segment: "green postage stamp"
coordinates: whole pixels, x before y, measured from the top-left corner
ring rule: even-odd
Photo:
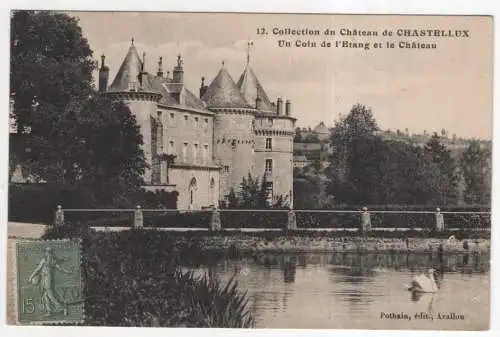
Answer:
[[[17,269],[17,301],[18,321],[22,324],[72,324],[82,323],[84,319],[84,308],[83,287],[81,267],[81,253],[80,240],[49,240],[47,241],[36,241],[18,242],[16,247]]]

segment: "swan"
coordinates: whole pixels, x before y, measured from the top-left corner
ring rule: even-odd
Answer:
[[[431,268],[428,271],[427,275],[423,273],[414,277],[408,290],[412,292],[427,293],[433,293],[438,292],[439,288],[436,282],[435,275],[435,270]]]

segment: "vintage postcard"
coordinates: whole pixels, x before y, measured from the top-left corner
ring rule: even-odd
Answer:
[[[490,329],[490,313],[493,75],[493,16],[448,16],[150,12],[59,12],[19,10],[11,12],[8,238],[7,244],[7,323],[11,325],[77,325],[93,326],[286,329],[445,330],[481,331]]]

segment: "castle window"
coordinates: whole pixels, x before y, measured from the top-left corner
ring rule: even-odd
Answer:
[[[175,115],[172,111],[170,114],[170,125],[173,126],[175,125]]]
[[[272,173],[272,159],[266,159],[265,164],[265,172],[268,173]]]
[[[209,155],[208,157],[209,151],[208,144],[204,144],[203,153],[203,163],[206,164],[208,163],[208,159]]]
[[[195,143],[193,145],[193,163],[197,163],[198,161],[198,145],[199,144]]]
[[[182,160],[184,163],[187,162],[187,153],[188,143],[186,142],[184,142],[182,150]]]
[[[185,126],[188,126],[188,115],[184,115],[184,120]]]
[[[272,150],[272,138],[266,138],[266,149],[268,150]]]
[[[268,119],[268,124],[271,126],[273,126],[273,119],[271,118]]]
[[[209,126],[209,122],[208,118],[204,118],[204,126],[203,124],[204,129],[204,133],[207,133],[208,131]]]
[[[194,117],[194,127],[197,128],[198,127],[198,123],[199,119],[198,117]]]
[[[169,141],[169,154],[175,154],[175,144],[173,140]]]

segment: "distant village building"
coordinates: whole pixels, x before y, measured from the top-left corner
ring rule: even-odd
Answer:
[[[329,139],[330,137],[330,129],[325,125],[323,121],[321,121],[312,131],[318,138],[321,141],[325,141]]]

